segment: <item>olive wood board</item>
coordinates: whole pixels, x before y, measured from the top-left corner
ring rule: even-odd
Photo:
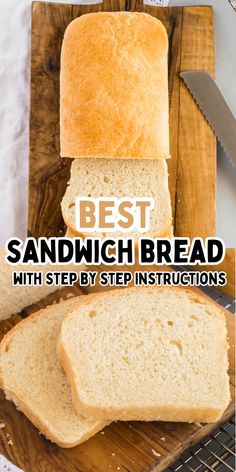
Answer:
[[[117,11],[121,10],[146,12],[160,19],[167,29],[169,40],[169,94],[170,140],[171,159],[168,160],[169,174],[169,184],[172,203],[175,236],[204,237],[214,236],[216,229],[216,213],[215,209],[216,193],[216,141],[212,131],[183,82],[179,79],[179,72],[185,70],[205,70],[214,76],[214,48],[213,11],[210,6],[178,7],[159,7],[144,5],[141,0],[104,0],[103,3],[88,5],[75,5],[39,2],[32,3],[31,95],[30,128],[29,199],[29,209],[28,232],[30,236],[59,236],[66,232],[61,213],[60,203],[65,191],[70,172],[71,159],[60,159],[59,130],[59,82],[61,45],[65,29],[73,19],[85,13],[100,11]]]
[[[159,472],[163,471],[178,458],[187,449],[200,441],[233,415],[234,408],[235,382],[235,366],[234,337],[235,317],[231,313],[224,309],[227,320],[230,349],[229,354],[229,367],[232,401],[220,421],[216,424],[201,425],[197,424],[157,422],[117,422],[112,424],[81,445],[70,449],[63,449],[45,439],[24,415],[16,409],[12,403],[6,400],[3,392],[0,393],[0,423],[5,425],[0,431],[0,453],[7,457],[26,472],[117,472]],[[12,327],[24,317],[54,302],[58,302],[63,298],[76,295],[85,294],[80,288],[74,287],[57,291],[35,305],[30,307],[19,314],[13,315],[10,319],[0,323],[0,339]]]

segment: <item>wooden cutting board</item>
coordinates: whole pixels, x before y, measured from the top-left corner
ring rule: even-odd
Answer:
[[[215,234],[215,182],[216,162],[215,139],[211,130],[178,75],[179,70],[200,69],[214,74],[213,14],[211,7],[158,8],[143,5],[141,1],[105,0],[103,4],[78,6],[34,2],[32,8],[31,106],[30,123],[29,227],[29,234],[36,237],[62,235],[65,231],[60,210],[60,202],[65,191],[71,163],[71,159],[59,159],[59,79],[61,43],[66,26],[75,16],[92,11],[116,11],[120,10],[145,11],[162,20],[167,29],[169,37],[170,140],[172,158],[169,162],[170,182],[175,232],[179,236],[211,236]],[[162,472],[187,448],[197,442],[218,425],[199,426],[194,424],[154,423],[114,423],[82,445],[69,450],[57,447],[38,434],[37,429],[0,393],[0,422],[6,425],[0,429],[0,452],[27,472],[95,472]],[[23,317],[40,308],[68,296],[68,292],[77,295],[84,292],[77,288],[61,290],[20,314],[0,324],[0,338]],[[226,311],[231,348],[230,353],[230,368],[232,395],[234,395],[234,355],[233,351],[234,335],[234,317]],[[227,420],[233,414],[233,401],[221,421]],[[14,443],[9,445],[9,438]]]
[[[212,8],[207,6],[162,8],[143,5],[141,0],[105,0],[100,4],[81,6],[76,6],[39,2],[34,2],[32,8],[32,38],[31,83],[30,142],[29,209],[29,236],[55,236],[64,234],[65,229],[61,215],[60,204],[69,176],[71,159],[59,159],[59,79],[61,43],[65,29],[71,20],[84,13],[99,11],[110,11],[125,10],[146,12],[160,19],[167,28],[169,39],[169,85],[170,107],[170,144],[172,157],[169,161],[169,184],[172,198],[173,218],[176,236],[199,236],[206,237],[215,235],[216,148],[216,142],[212,131],[185,86],[179,78],[179,71],[195,69],[207,71],[214,75],[214,49],[213,16]]]
[[[234,409],[235,381],[235,363],[234,340],[235,317],[225,309],[228,326],[230,348],[229,357],[229,369],[231,385],[232,402],[219,423],[200,426],[195,424],[155,422],[118,422],[112,424],[83,444],[71,449],[62,449],[46,440],[22,413],[16,410],[13,404],[7,401],[1,391],[0,395],[0,423],[6,424],[4,428],[0,428],[0,453],[4,455],[27,472],[118,472],[163,472],[171,464],[189,447],[200,441],[220,424],[229,419],[233,414]],[[23,317],[47,305],[66,297],[70,294],[79,295],[83,293],[81,289],[77,288],[70,289],[66,288],[50,295],[44,300],[26,310],[20,315],[16,315],[4,322],[0,323],[0,338]],[[9,440],[14,444],[9,444]]]

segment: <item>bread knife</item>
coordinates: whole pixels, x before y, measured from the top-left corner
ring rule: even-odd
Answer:
[[[236,120],[234,116],[226,102],[215,81],[209,74],[203,71],[184,71],[179,74],[192,95],[198,106],[210,125],[219,141],[232,161],[235,166],[236,163]]]

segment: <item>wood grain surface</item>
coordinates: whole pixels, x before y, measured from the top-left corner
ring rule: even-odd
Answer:
[[[236,298],[236,282],[235,278],[236,266],[236,252],[235,248],[227,248],[225,257],[222,263],[217,266],[217,270],[220,270],[226,272],[227,278],[227,283],[225,287],[218,287],[222,292],[234,298]],[[211,266],[211,270],[214,270],[213,267]]]
[[[235,277],[236,273],[236,249],[232,248],[226,248],[226,252],[224,260],[216,266],[211,265],[201,266],[197,266],[196,269],[200,271],[222,271],[226,273],[227,277],[227,284],[224,286],[217,286],[217,290],[218,290],[224,294],[231,297],[236,298],[236,281]]]
[[[14,463],[21,467],[26,472],[89,472],[93,471],[100,472],[162,472],[172,463],[189,447],[200,441],[220,424],[227,420],[232,416],[234,409],[235,363],[234,340],[235,317],[226,310],[225,311],[228,327],[230,349],[229,356],[229,369],[231,384],[232,401],[219,423],[200,426],[196,424],[157,422],[121,422],[113,423],[88,441],[81,445],[71,449],[62,449],[46,440],[22,413],[16,410],[15,406],[6,400],[2,391],[0,394],[0,423],[5,425],[0,431],[0,452],[10,459]],[[20,315],[15,315],[0,324],[0,340],[6,332],[24,317],[54,302],[68,297],[68,293],[75,296],[86,293],[80,289],[76,287],[61,290],[23,311]]]
[[[169,182],[173,212],[173,218],[176,236],[215,236],[215,184],[216,158],[215,139],[211,130],[179,76],[181,70],[192,69],[205,70],[214,75],[214,50],[213,13],[211,7],[173,7],[165,8],[143,5],[142,0],[106,0],[101,4],[78,6],[39,2],[33,2],[32,11],[31,101],[30,124],[30,164],[29,187],[29,218],[28,233],[36,237],[43,236],[55,236],[64,234],[65,229],[61,214],[60,204],[69,176],[71,159],[61,159],[59,155],[59,88],[60,50],[65,29],[72,19],[85,13],[104,10],[109,11],[129,10],[146,12],[160,19],[166,27],[169,38],[169,92],[170,114],[170,146],[172,158],[168,161],[169,171]]]
[[[207,237],[215,235],[216,227],[216,212],[215,205],[216,183],[216,141],[212,130],[204,119],[202,114],[183,82],[181,80],[179,94],[180,106],[179,110],[178,157],[176,200],[177,200],[175,226],[176,235],[187,235],[191,238],[195,236]],[[194,9],[187,7],[183,9],[181,52],[181,60],[180,67],[182,71],[189,70],[202,70],[207,71],[214,76],[214,41],[212,8],[205,6]]]

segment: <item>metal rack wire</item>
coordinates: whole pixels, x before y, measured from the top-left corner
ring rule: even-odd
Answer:
[[[220,428],[212,435],[211,435],[198,445],[196,446],[185,454],[172,466],[168,470],[168,472],[213,472],[235,472],[235,418],[232,418]]]
[[[232,417],[230,420],[200,443],[186,452],[175,464],[168,468],[166,472],[235,472],[236,468],[235,465],[236,461],[235,448],[235,417]],[[235,299],[223,295],[211,288],[202,288],[203,291],[221,305],[233,313],[235,313]]]

